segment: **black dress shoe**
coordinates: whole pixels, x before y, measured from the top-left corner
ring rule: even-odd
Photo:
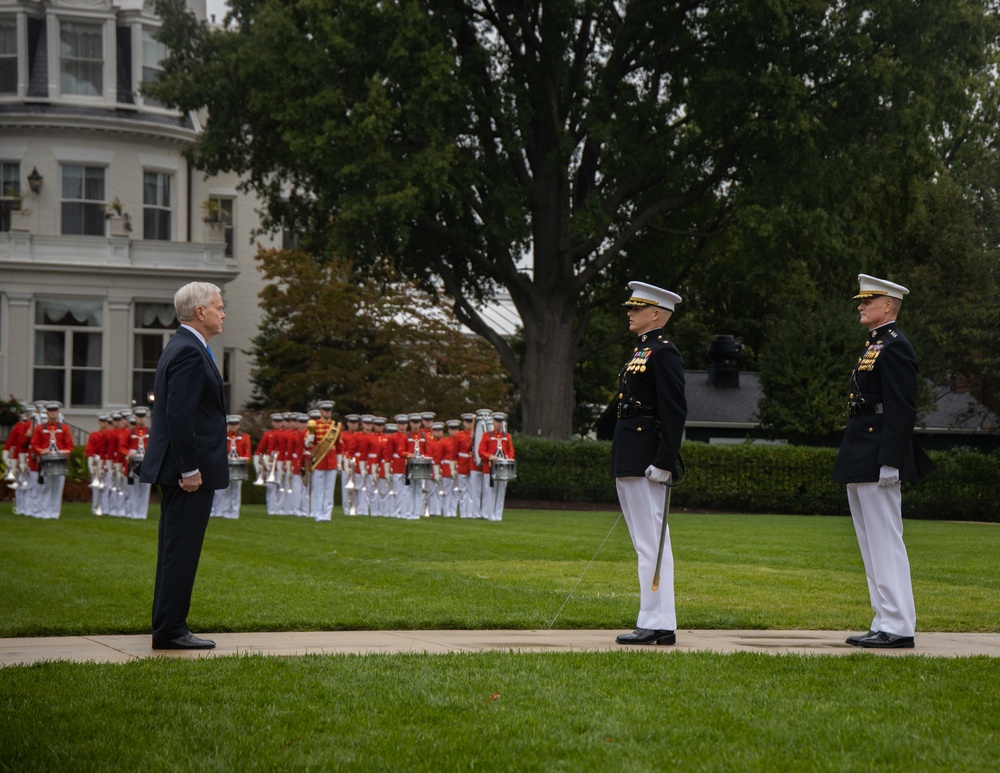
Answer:
[[[875,634],[862,638],[859,645],[866,648],[914,648],[914,637],[910,636],[900,636],[883,632],[877,632]]]
[[[846,643],[852,646],[860,646],[863,639],[873,636],[878,632],[870,628],[867,633],[851,636],[846,639]]]
[[[616,641],[621,644],[636,644],[643,645],[647,644],[668,645],[673,645],[676,641],[675,632],[671,630],[656,630],[637,628],[632,633],[628,633],[617,636]]]
[[[190,650],[211,649],[216,646],[214,641],[199,637],[190,632],[180,637],[162,642],[153,642],[152,649],[157,650]]]

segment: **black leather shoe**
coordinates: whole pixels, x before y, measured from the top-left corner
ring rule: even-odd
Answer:
[[[860,646],[863,639],[873,636],[878,632],[870,628],[867,633],[848,637],[845,642],[852,646]]]
[[[198,637],[189,631],[183,636],[162,642],[153,642],[152,649],[157,650],[191,650],[210,649],[215,648],[216,644],[214,641]]]
[[[877,632],[875,634],[862,638],[859,645],[865,648],[914,648],[914,637],[910,636],[908,637],[891,634],[884,632]]]
[[[668,645],[673,645],[676,641],[675,632],[670,630],[656,630],[637,628],[632,633],[628,633],[617,636],[616,641],[621,644],[636,644],[643,645],[647,644]]]

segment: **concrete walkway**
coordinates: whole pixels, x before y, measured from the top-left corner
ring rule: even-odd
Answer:
[[[880,656],[916,655],[942,657],[982,655],[1000,658],[1000,634],[917,632],[915,649],[891,650],[865,650],[845,645],[845,637],[855,632],[829,631],[678,630],[676,646],[626,647],[614,642],[619,630],[436,630],[428,631],[267,632],[249,633],[229,633],[195,632],[218,642],[216,649],[208,651],[152,651],[149,635],[74,636],[0,639],[0,666],[59,660],[105,663],[121,663],[149,657],[190,658],[258,654],[284,656],[319,654],[417,653],[432,654],[487,651],[562,652],[643,650],[662,653],[704,651],[723,653],[752,652],[778,654],[844,655],[865,652]]]

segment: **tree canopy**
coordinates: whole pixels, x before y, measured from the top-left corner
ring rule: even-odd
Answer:
[[[981,98],[980,79],[994,62],[997,25],[988,0],[838,0],[501,1],[497,0],[232,0],[224,29],[211,29],[183,12],[183,0],[161,0],[162,36],[171,53],[152,92],[170,105],[209,115],[194,160],[206,172],[237,171],[264,201],[269,225],[296,226],[361,265],[387,258],[426,289],[449,297],[456,317],[492,345],[517,386],[525,432],[566,438],[572,427],[574,373],[615,337],[595,334],[591,319],[620,304],[629,278],[676,289],[685,299],[672,325],[685,350],[704,352],[706,332],[735,332],[755,356],[776,319],[798,293],[847,295],[859,270],[892,277],[904,266],[934,265],[938,255],[914,257],[899,239],[911,218],[933,202],[925,187],[943,169],[942,140],[957,137]],[[523,347],[517,352],[476,310],[499,289],[506,288],[523,321]],[[932,270],[914,281],[936,281]]]

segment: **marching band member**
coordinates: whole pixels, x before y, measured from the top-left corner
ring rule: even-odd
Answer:
[[[379,450],[374,437],[373,427],[374,415],[364,414],[361,418],[361,429],[356,450],[356,457],[359,462],[358,468],[361,473],[361,486],[358,492],[357,509],[357,515],[370,515],[372,511],[374,490],[374,464],[377,460]]]
[[[38,493],[37,507],[33,515],[38,518],[57,519],[60,514],[63,490],[68,469],[68,457],[74,446],[72,434],[68,425],[59,420],[61,403],[53,401],[45,404],[46,421],[34,429],[31,441],[31,450],[41,463],[39,478],[40,489]],[[46,470],[46,456],[50,461],[60,457],[64,463]]]
[[[227,455],[230,461],[230,472],[233,471],[234,461],[247,465],[244,470],[248,469],[251,453],[251,440],[249,435],[241,430],[242,417],[238,415],[228,415],[226,419],[227,427]],[[231,519],[238,519],[241,503],[243,478],[235,478],[231,476],[229,485],[224,489],[215,490],[210,516]]]
[[[414,479],[412,472],[412,467],[408,465],[407,476],[408,489],[407,498],[403,508],[403,517],[409,519],[419,519],[424,514],[424,479]],[[407,459],[426,457],[424,450],[425,440],[422,430],[422,413],[412,413],[408,415],[409,428],[405,453]]]
[[[431,422],[431,436],[426,440],[427,453],[432,459],[432,479],[428,483],[429,490],[427,494],[427,511],[430,516],[441,516],[443,511],[443,501],[445,494],[443,479],[442,461],[444,450],[442,446],[444,439],[443,434],[444,426],[443,422]]]
[[[92,514],[99,516],[103,515],[102,496],[104,485],[103,460],[102,456],[106,430],[110,422],[110,414],[102,413],[97,415],[99,429],[89,434],[85,449],[85,455],[91,478],[90,486],[92,493]]]
[[[293,498],[291,449],[295,445],[296,425],[296,414],[291,412],[283,412],[283,426],[277,434],[277,493],[276,514],[283,515],[292,515],[295,509]]]
[[[287,508],[289,514],[304,517],[309,515],[308,509],[309,505],[308,492],[303,480],[304,465],[306,458],[305,442],[308,433],[306,425],[309,419],[308,414],[300,413],[294,415],[294,429],[288,433],[288,446],[290,491]]]
[[[278,441],[278,434],[284,424],[284,416],[278,412],[270,414],[271,428],[264,431],[258,443],[254,460],[254,465],[259,477],[263,477],[265,482],[265,494],[266,512],[270,515],[277,515],[278,489],[277,477]]]
[[[404,518],[404,509],[409,505],[406,501],[408,490],[406,485],[407,443],[408,414],[398,414],[394,417],[396,423],[387,425],[386,430],[388,437],[386,454],[389,458],[390,485],[391,489],[389,515],[396,518]]]
[[[134,409],[133,415],[136,423],[129,430],[127,448],[123,449],[128,472],[128,482],[126,494],[126,516],[135,519],[147,519],[150,494],[152,484],[141,482],[138,477],[138,468],[141,463],[148,448],[149,436],[149,429],[147,425],[148,409],[141,406]]]
[[[459,481],[458,504],[461,518],[474,518],[471,499],[472,495],[470,479],[471,471],[473,434],[475,415],[471,413],[461,413],[462,428],[454,433],[457,462],[457,469]]]
[[[105,451],[107,455],[107,464],[111,481],[104,511],[106,515],[126,517],[126,479],[127,451],[131,431],[125,412],[116,412],[111,414],[112,424],[106,440]]]
[[[314,467],[311,473],[311,493],[310,510],[316,521],[329,522],[331,518],[334,505],[335,486],[338,473],[338,455],[335,447],[330,449],[317,461],[313,462],[312,457],[317,447],[330,431],[334,431],[335,425],[332,412],[334,407],[333,401],[323,400],[316,405],[320,416],[315,420],[314,440],[310,462]]]
[[[372,516],[382,516],[387,515],[388,498],[386,469],[385,468],[387,440],[385,433],[386,417],[375,416],[372,423],[373,427],[370,456],[372,479],[371,506],[370,511]]]
[[[484,490],[487,484],[488,464],[479,454],[478,446],[482,436],[487,430],[488,424],[492,422],[492,411],[488,409],[478,409],[475,416],[475,423],[470,444],[471,448],[471,456],[469,480],[469,511],[468,518],[484,518],[483,499],[489,494]]]
[[[13,425],[4,446],[4,461],[8,472],[5,478],[7,485],[15,490],[14,514],[33,515],[37,480],[37,471],[31,472],[31,436],[35,426],[34,418],[35,408],[30,404],[22,406],[20,421]]]
[[[360,487],[358,467],[359,454],[358,449],[359,424],[360,416],[352,413],[345,417],[346,427],[340,438],[342,487],[342,506],[345,515],[353,516],[358,514],[357,500]]]
[[[444,500],[442,506],[443,517],[456,517],[460,495],[458,465],[458,435],[461,425],[459,420],[452,419],[445,423],[447,433],[441,442],[441,465],[444,488]]]
[[[514,450],[511,438],[505,427],[506,413],[496,412],[492,415],[492,430],[481,439],[479,451],[480,457],[488,462],[490,473],[490,479],[489,484],[484,484],[484,496],[483,517],[492,521],[501,521],[505,498],[507,480],[496,480],[492,473],[493,463],[498,460],[514,460]],[[486,494],[487,487],[490,493]]]

